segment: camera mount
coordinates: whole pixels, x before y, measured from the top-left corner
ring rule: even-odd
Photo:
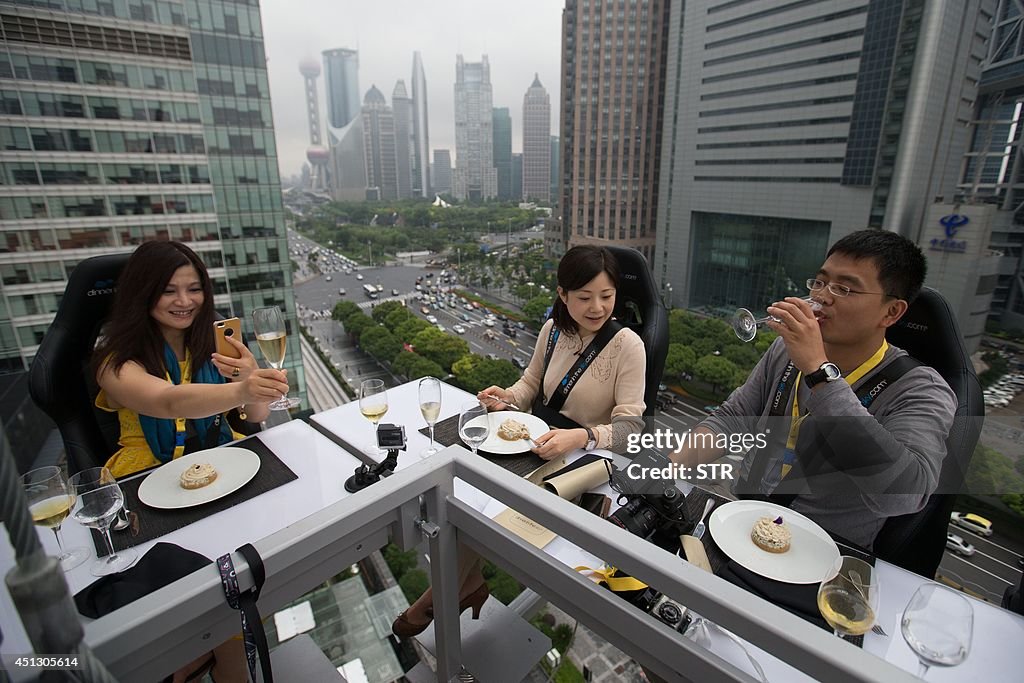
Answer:
[[[404,427],[388,424],[380,424],[377,429],[377,436],[378,446],[387,449],[387,457],[380,462],[373,465],[363,464],[356,468],[353,475],[345,481],[344,487],[347,492],[354,493],[378,482],[384,476],[391,474],[397,466],[397,459],[400,451],[405,450],[406,442]]]

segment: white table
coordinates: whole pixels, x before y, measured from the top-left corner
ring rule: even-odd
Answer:
[[[932,667],[927,678],[929,682],[980,680],[1015,680],[1019,675],[1019,648],[1024,647],[1024,618],[988,603],[968,597],[974,608],[974,637],[971,652],[964,664],[948,669]],[[876,564],[881,590],[881,599],[877,621],[889,635],[883,637],[870,632],[864,637],[864,649],[914,674],[917,669],[917,657],[902,638],[899,623],[901,614],[914,591],[926,579],[878,559]],[[417,382],[413,381],[388,390],[389,410],[383,421],[405,425],[408,442],[407,451],[400,454],[398,462],[399,470],[418,461],[420,452],[429,445],[429,439],[417,431],[425,425],[419,410]],[[318,430],[337,435],[352,445],[363,444],[365,450],[370,451],[371,424],[359,414],[358,403],[354,402],[314,415],[312,421]],[[747,644],[747,649],[763,668],[768,679],[774,683],[812,680],[800,671],[753,645]],[[545,547],[544,552],[569,566],[601,567],[601,559],[559,536]],[[492,519],[508,506],[457,479],[455,491],[458,497]],[[746,657],[737,645],[725,637],[713,636],[711,649],[725,660],[756,676]],[[442,403],[439,421],[456,414],[462,404],[473,399],[472,394],[442,382]],[[613,458],[618,466],[623,466],[627,459],[607,451],[598,451],[602,455]],[[691,486],[684,482],[676,483],[687,494]],[[614,496],[607,484],[597,491]],[[581,457],[585,451],[579,449],[569,460]]]
[[[296,479],[232,507],[135,547],[141,557],[157,542],[173,543],[214,559],[248,542],[253,542],[288,526],[349,495],[343,488],[344,481],[360,462],[304,422],[292,421],[259,433],[259,438],[297,475]],[[95,556],[94,546],[89,531],[69,518],[62,526],[62,537],[67,547],[86,546],[93,555],[86,563],[66,573],[71,594],[76,593],[96,580],[88,571]],[[31,649],[6,590],[0,588],[0,624],[4,637],[0,652],[7,654],[26,654]],[[5,573],[14,563],[14,553],[5,530],[0,539],[0,573]],[[51,530],[38,527],[38,533],[43,545],[50,554],[57,555],[57,544]]]

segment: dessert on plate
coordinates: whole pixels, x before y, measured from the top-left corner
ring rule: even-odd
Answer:
[[[190,490],[202,488],[212,483],[218,476],[217,472],[213,465],[206,463],[197,463],[187,468],[180,476],[180,483],[181,487]]]
[[[774,518],[767,516],[759,518],[751,530],[751,539],[761,549],[771,553],[784,553],[790,549],[792,538],[792,533],[781,516]]]
[[[531,438],[528,427],[523,423],[514,419],[510,418],[505,420],[501,423],[497,432],[499,438],[508,441],[514,441]]]

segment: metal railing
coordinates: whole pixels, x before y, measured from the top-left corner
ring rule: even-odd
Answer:
[[[450,681],[460,670],[462,659],[458,612],[457,547],[461,542],[496,563],[533,590],[668,681],[709,680],[754,681],[749,675],[489,520],[453,494],[457,477],[624,571],[635,576],[734,633],[816,679],[834,681],[913,681],[911,674],[799,618],[705,572],[611,524],[596,521],[593,515],[458,447],[450,447],[253,544],[264,559],[267,577],[259,603],[264,615],[273,611],[391,540],[403,548],[413,548],[425,534],[429,544],[434,603],[438,681]],[[194,658],[238,631],[238,614],[225,603],[217,569],[211,565],[85,626],[85,641],[119,680],[153,680]],[[253,585],[247,563],[238,553],[232,555],[242,591]]]

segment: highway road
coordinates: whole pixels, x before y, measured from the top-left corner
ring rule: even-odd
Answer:
[[[1019,562],[1024,552],[1024,548],[1018,544],[1000,537],[996,528],[992,537],[985,537],[951,523],[948,528],[950,532],[956,534],[975,547],[976,553],[969,557],[963,557],[947,550],[940,565],[939,574],[955,584],[983,598],[998,604],[1007,587],[1018,585],[1021,579],[1022,569]]]

